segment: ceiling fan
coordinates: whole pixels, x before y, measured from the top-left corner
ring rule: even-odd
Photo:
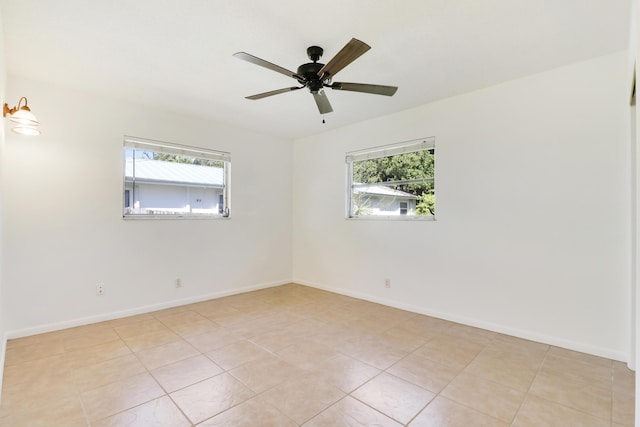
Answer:
[[[245,99],[256,100],[271,96],[301,89],[308,88],[314,98],[320,113],[324,114],[334,111],[323,89],[330,88],[334,90],[341,90],[391,96],[395,94],[398,88],[394,86],[390,86],[356,83],[332,82],[333,77],[341,70],[354,61],[372,47],[357,39],[353,38],[326,64],[318,63],[324,51],[320,46],[312,46],[307,49],[307,55],[312,62],[304,64],[298,67],[296,72],[294,72],[244,52],[234,53],[234,57],[247,61],[296,79],[301,86],[295,86],[262,93],[246,97]]]

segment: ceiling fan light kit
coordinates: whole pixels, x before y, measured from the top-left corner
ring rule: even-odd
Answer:
[[[245,99],[255,100],[300,89],[307,88],[313,96],[320,114],[324,114],[334,111],[326,95],[324,88],[389,96],[393,96],[399,88],[391,86],[357,83],[332,82],[332,78],[340,71],[369,50],[370,46],[357,39],[353,38],[326,64],[318,63],[324,52],[323,48],[316,46],[307,47],[307,55],[312,62],[300,65],[295,72],[269,62],[244,52],[239,52],[232,55],[238,58],[280,73],[297,80],[301,86],[297,86],[280,89],[249,96]]]

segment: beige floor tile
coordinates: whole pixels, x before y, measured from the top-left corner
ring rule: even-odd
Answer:
[[[343,392],[328,382],[320,381],[312,376],[309,375],[291,380],[281,384],[265,392],[259,396],[259,399],[277,408],[284,414],[299,424],[302,424],[345,396]]]
[[[108,342],[101,344],[72,351],[66,352],[65,357],[72,362],[72,366],[77,369],[78,368],[89,366],[108,360],[127,355],[132,353],[131,349],[121,340],[117,340]]]
[[[169,393],[217,375],[225,371],[203,355],[199,355],[167,365],[161,367],[151,371],[152,375],[165,390]]]
[[[197,322],[204,320],[209,320],[205,318],[205,317],[191,309],[187,309],[188,306],[184,306],[185,310],[174,312],[168,312],[164,314],[158,312],[153,316],[162,322],[166,326],[170,328],[177,325],[186,324]]]
[[[240,427],[270,426],[277,427],[295,427],[299,425],[287,417],[276,408],[263,402],[256,398],[252,398],[214,417],[209,419],[198,425],[198,427],[229,427],[227,426]]]
[[[164,391],[160,388],[153,378],[147,373],[143,373],[82,393],[81,398],[88,417],[93,421],[99,420],[125,410],[135,407],[164,395]]]
[[[85,327],[80,329],[67,337],[64,342],[65,350],[70,351],[84,348],[106,343],[112,341],[117,340],[120,338],[112,328],[108,327],[95,328]]]
[[[389,427],[400,427],[401,424],[355,399],[349,396],[347,396],[304,424],[304,427],[325,427],[348,426],[366,426]]]
[[[494,340],[498,335],[497,333],[490,331],[460,324],[455,324],[444,331],[442,335],[456,338],[471,342],[485,346]]]
[[[79,368],[74,370],[74,381],[79,391],[81,392],[96,388],[141,373],[146,372],[145,368],[140,362],[135,355],[130,354],[123,356],[96,363],[96,364]]]
[[[303,318],[295,320],[295,317],[291,316],[294,318],[285,321],[285,329],[297,336],[304,336],[308,337],[311,336],[326,325],[326,323],[315,319]]]
[[[361,361],[377,368],[383,370],[388,368],[410,353],[409,351],[390,346],[373,339],[366,339],[364,340],[350,341],[342,345],[335,347],[339,352]]]
[[[611,386],[604,388],[587,383],[567,379],[550,372],[541,372],[534,381],[529,392],[529,393],[544,399],[561,404],[580,411],[588,413],[598,418],[610,420],[612,415],[612,393]]]
[[[539,398],[535,396],[529,395],[524,402],[517,415],[513,423],[513,427],[552,427],[556,426],[569,427],[601,427],[609,425],[609,421],[605,420],[599,419],[583,412],[577,411],[562,405]]]
[[[201,352],[206,353],[226,346],[244,339],[240,336],[235,334],[224,328],[216,326],[216,327],[208,330],[202,334],[191,335],[185,337],[185,340]]]
[[[47,343],[34,343],[29,345],[17,346],[11,348],[7,348],[5,355],[5,366],[9,366],[33,360],[45,358],[61,354],[65,352],[65,347],[63,342],[53,342]]]
[[[323,322],[332,324],[341,323],[348,323],[358,318],[359,313],[352,311],[347,308],[339,307],[322,307],[320,308],[316,308],[315,312],[312,311],[314,318],[318,320]]]
[[[137,323],[143,321],[148,320],[152,320],[153,316],[148,313],[145,313],[137,315],[111,320],[105,323],[114,328],[118,327]]]
[[[34,418],[34,415],[21,414],[11,415],[0,419],[0,427],[19,427],[23,426],[34,427],[50,427],[52,422],[56,423],[55,426],[62,425],[66,427],[87,427],[89,424],[85,418],[70,418],[66,417],[59,419],[52,419],[47,417],[43,418]]]
[[[541,372],[549,376],[553,376],[561,378],[567,381],[578,382],[582,382],[597,386],[604,388],[611,388],[613,372],[611,366],[606,366],[599,364],[593,364],[579,360],[574,360],[550,353],[546,358],[541,368]]]
[[[215,312],[207,314],[207,318],[213,321],[217,324],[224,327],[230,327],[237,324],[248,320],[253,319],[257,316],[254,314],[243,312],[239,310],[232,307],[226,306],[223,310],[219,310]]]
[[[347,393],[350,393],[363,384],[379,374],[381,370],[344,355],[340,354],[317,365],[315,370],[320,377]]]
[[[252,339],[255,337],[283,331],[285,325],[281,324],[283,323],[266,320],[260,316],[253,315],[245,320],[230,323],[228,322],[222,326],[227,328],[233,333],[242,337]]]
[[[240,366],[246,363],[268,357],[272,357],[272,353],[257,345],[247,340],[242,340],[207,353],[207,356],[213,361],[224,369],[229,370]]]
[[[198,423],[206,419],[214,416],[253,397],[256,394],[249,389],[240,382],[227,373],[224,373],[175,392],[170,395],[173,400],[184,413],[185,413],[192,423]]]
[[[178,306],[161,310],[155,311],[148,314],[150,314],[155,318],[160,319],[167,316],[172,316],[178,313],[180,313],[186,311],[191,311],[189,305],[180,305],[182,306]]]
[[[386,373],[382,373],[352,393],[352,396],[386,415],[403,424],[407,423],[413,418],[435,397],[435,394],[399,378]]]
[[[52,401],[56,401],[77,396],[77,390],[71,374],[63,376],[50,376],[37,378],[32,382],[23,382],[13,385],[3,385],[2,401],[0,401],[0,405],[3,413],[31,412],[32,408],[37,408]]]
[[[228,306],[219,299],[192,304],[190,305],[191,310],[196,312],[201,315],[208,318],[217,316],[232,315],[236,315],[240,313],[240,311],[234,308]]]
[[[622,393],[633,394],[635,391],[635,372],[629,369],[626,363],[614,361],[613,366],[613,390]]]
[[[36,344],[55,344],[64,340],[69,334],[68,330],[63,330],[40,334],[25,337],[12,339],[7,340],[6,348],[10,349],[22,346],[26,346]]]
[[[136,352],[182,340],[181,337],[166,327],[165,329],[158,330],[126,337],[122,339],[132,351]]]
[[[408,425],[412,427],[509,427],[509,423],[489,416],[440,396],[438,396]]]
[[[313,370],[319,364],[338,355],[338,352],[331,347],[318,343],[309,339],[301,339],[297,343],[276,352],[277,355],[287,362],[306,370]]]
[[[19,412],[13,412],[8,416],[0,418],[0,426],[15,427],[49,427],[53,426],[76,427],[85,427],[89,424],[85,416],[79,398],[74,396],[72,397],[55,400],[49,400],[39,404],[35,403],[27,410]]]
[[[635,395],[625,392],[617,392],[614,387],[613,393],[612,414],[612,421],[621,425],[630,426],[634,426],[635,406]]]
[[[447,385],[451,382],[460,371],[454,368],[446,366],[430,360],[418,354],[411,354],[397,363],[387,370],[387,372],[435,393],[439,392]]]
[[[3,378],[3,387],[11,387],[21,383],[31,384],[48,381],[58,381],[66,379],[72,380],[72,362],[64,355],[59,355],[41,359],[39,359],[9,366],[5,366]]]
[[[302,336],[294,334],[286,330],[279,330],[274,332],[270,332],[265,334],[252,337],[251,341],[260,346],[272,352],[276,352],[297,343]]]
[[[383,343],[389,346],[392,346],[408,352],[414,351],[426,343],[429,340],[415,333],[396,326],[392,328],[376,334]]]
[[[484,347],[483,345],[456,338],[448,338],[444,336],[439,336],[427,342],[428,343],[416,350],[415,353],[438,363],[460,370],[467,366],[480,352]]]
[[[379,309],[371,314],[380,321],[388,325],[393,326],[411,319],[412,318],[419,316],[418,314],[392,307],[383,306]]]
[[[153,318],[145,320],[128,324],[121,325],[114,328],[118,335],[122,338],[127,338],[132,337],[137,335],[148,334],[154,332],[163,331],[167,331],[168,327],[158,320],[158,319]]]
[[[274,356],[269,356],[246,363],[239,367],[228,372],[256,393],[261,393],[286,381],[303,375],[305,371]]]
[[[293,307],[289,307],[286,309],[292,313],[315,319],[320,315],[327,311],[331,308],[328,304],[324,304],[320,301],[316,301],[303,304],[297,305]]]
[[[359,332],[366,333],[381,333],[386,330],[392,327],[394,325],[388,325],[383,322],[379,321],[372,315],[367,315],[359,317],[352,320],[348,321],[348,325],[352,328]]]
[[[345,343],[351,340],[358,339],[360,335],[359,333],[345,325],[341,324],[326,324],[309,337],[314,341],[327,346],[336,347]]]
[[[200,354],[201,353],[185,341],[181,340],[160,346],[146,349],[136,353],[141,362],[150,370],[181,360]]]
[[[482,352],[477,355],[463,371],[507,386],[525,392],[529,389],[543,361],[543,357],[531,357],[525,354],[514,352],[507,352],[491,348],[485,348]]]
[[[610,359],[607,359],[593,355],[588,354],[562,348],[551,346],[549,350],[549,355],[562,357],[576,362],[580,362],[588,364],[594,366],[599,366],[607,368],[611,368],[613,363]]]
[[[510,423],[513,419],[525,396],[525,393],[491,381],[463,372],[450,383],[441,393],[441,395],[460,404],[476,410],[490,416],[501,420]]]
[[[445,320],[423,315],[417,315],[400,323],[395,327],[403,329],[416,334],[428,340],[433,338],[445,331],[454,325],[454,323]]]
[[[175,405],[167,395],[123,412],[101,420],[91,423],[92,427],[188,427],[192,425]]]
[[[497,334],[494,339],[487,345],[487,349],[496,350],[502,352],[507,352],[521,354],[533,359],[543,361],[550,348],[549,345],[503,334]]]
[[[188,337],[218,330],[221,327],[209,319],[203,318],[203,320],[196,321],[188,323],[184,323],[176,324],[170,327],[170,329],[179,335],[183,337]]]

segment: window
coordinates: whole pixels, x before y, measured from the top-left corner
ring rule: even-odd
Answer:
[[[123,218],[217,218],[228,217],[230,204],[228,187],[230,167],[230,154],[222,152],[130,137],[124,137],[124,195]]]
[[[435,219],[435,183],[434,179],[435,155],[435,137],[422,139],[347,153],[346,157],[347,179],[347,218],[402,219]]]
[[[408,211],[408,202],[399,202],[399,211],[400,215],[407,215]]]

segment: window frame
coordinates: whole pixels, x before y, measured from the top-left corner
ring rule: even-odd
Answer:
[[[435,215],[410,215],[406,214],[390,215],[357,215],[353,213],[353,200],[354,188],[359,185],[353,183],[353,175],[354,171],[353,166],[355,162],[369,160],[403,154],[432,150],[435,152],[435,137],[423,138],[375,147],[345,153],[346,187],[345,218],[349,220],[373,220],[396,221],[436,221]],[[434,183],[434,192],[435,190],[435,163],[434,166],[434,175],[430,178]]]
[[[127,184],[131,185],[133,189],[130,194],[129,206],[125,206],[124,197],[121,212],[124,220],[143,220],[152,219],[182,220],[186,219],[207,220],[230,219],[231,205],[230,195],[231,173],[231,154],[227,152],[167,142],[153,140],[125,135],[123,143],[123,194],[128,191]],[[223,211],[215,213],[194,213],[164,214],[142,213],[127,213],[125,209],[135,205],[135,175],[132,180],[127,180],[126,166],[127,162],[127,157],[126,153],[128,149],[170,154],[223,162],[223,175],[222,194],[224,205]]]

